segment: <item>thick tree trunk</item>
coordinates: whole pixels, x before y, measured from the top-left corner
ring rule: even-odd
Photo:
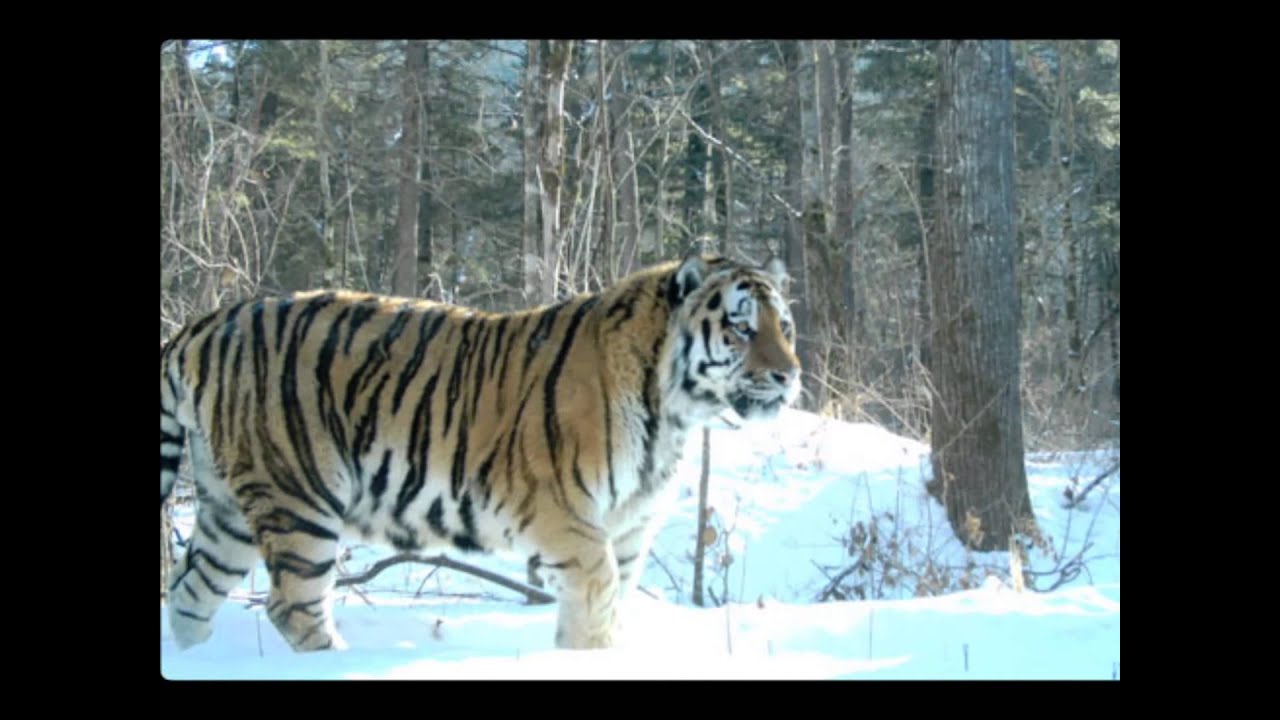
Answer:
[[[834,185],[835,239],[837,248],[843,247],[845,260],[840,305],[844,322],[847,371],[853,380],[857,380],[857,352],[861,339],[861,317],[864,311],[858,299],[859,272],[857,239],[854,235],[853,212],[853,112],[852,97],[853,83],[850,41],[838,40],[835,49],[835,81],[838,87],[837,123],[836,174]]]
[[[422,89],[421,116],[419,124],[419,140],[420,156],[418,182],[419,191],[417,232],[418,258],[418,266],[424,269],[424,275],[435,271],[433,251],[433,205],[434,201],[432,189],[433,169],[429,140],[433,131],[431,125],[431,107],[428,99],[426,83],[424,79]],[[442,284],[438,281],[428,280],[423,294],[429,299],[442,300]],[[429,47],[424,42],[422,60],[422,78],[429,78],[431,73]]]
[[[1012,111],[1013,61],[1008,41],[944,42],[940,45],[941,73],[938,112],[938,228],[928,247],[935,333],[932,374],[937,391],[933,400],[931,492],[942,499],[956,535],[980,551],[1007,549],[1010,536],[1032,521],[1024,464],[1020,391],[1020,302],[1015,271],[1014,134]]]
[[[797,352],[803,371],[804,392],[798,405],[809,408],[813,396],[814,359],[808,298],[806,293],[805,230],[802,217],[788,212],[784,241],[786,266],[791,279],[790,288],[797,339]],[[798,211],[805,207],[804,198],[802,143],[803,134],[802,102],[800,86],[800,41],[783,41],[782,45],[785,79],[784,141],[785,171],[784,186],[788,203]]]
[[[418,80],[421,76],[426,40],[410,40],[406,48],[406,58],[402,82],[403,124],[399,147],[400,166],[399,185],[399,201],[397,219],[397,245],[393,281],[393,294],[410,297],[417,295],[418,238],[417,233],[418,207],[418,137],[419,117]]]

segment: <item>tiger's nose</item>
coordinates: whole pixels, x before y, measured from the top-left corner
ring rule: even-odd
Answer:
[[[785,387],[794,382],[799,373],[799,367],[791,367],[781,371],[777,370],[772,370],[769,374],[772,380],[779,385]]]

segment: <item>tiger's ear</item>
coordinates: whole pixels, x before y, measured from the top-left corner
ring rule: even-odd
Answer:
[[[790,282],[785,263],[781,257],[772,254],[762,267],[762,268],[775,282],[780,290],[784,292],[788,289]]]
[[[708,269],[705,261],[701,255],[696,253],[691,253],[686,257],[671,277],[667,290],[667,298],[670,305],[674,308],[694,291],[701,286],[707,274]]]

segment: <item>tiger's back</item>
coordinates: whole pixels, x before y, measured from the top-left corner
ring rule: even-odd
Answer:
[[[729,263],[698,258],[642,271],[601,294],[580,296],[549,307],[511,314],[491,314],[424,301],[345,292],[315,292],[235,304],[191,323],[162,351],[161,418],[162,503],[171,489],[185,435],[200,496],[197,527],[169,590],[170,623],[182,647],[207,639],[217,607],[262,556],[272,577],[267,614],[298,651],[341,646],[328,604],[339,538],[351,534],[406,550],[446,547],[463,551],[512,550],[537,562],[561,601],[557,643],[568,648],[612,645],[618,597],[633,584],[655,528],[654,497],[666,486],[688,429],[731,400],[725,392],[698,407],[694,344],[715,345],[706,324],[682,304],[707,294],[704,280],[729,276]],[[780,361],[798,372],[787,341]],[[703,371],[723,367],[702,359]]]

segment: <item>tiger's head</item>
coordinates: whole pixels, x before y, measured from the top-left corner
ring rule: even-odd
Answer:
[[[671,275],[667,294],[672,306],[669,386],[694,419],[705,420],[732,408],[746,421],[775,417],[783,406],[793,404],[800,392],[800,364],[795,352],[795,327],[783,290],[787,270],[776,257],[763,266],[744,265],[722,258],[707,258],[694,255],[685,259]]]

